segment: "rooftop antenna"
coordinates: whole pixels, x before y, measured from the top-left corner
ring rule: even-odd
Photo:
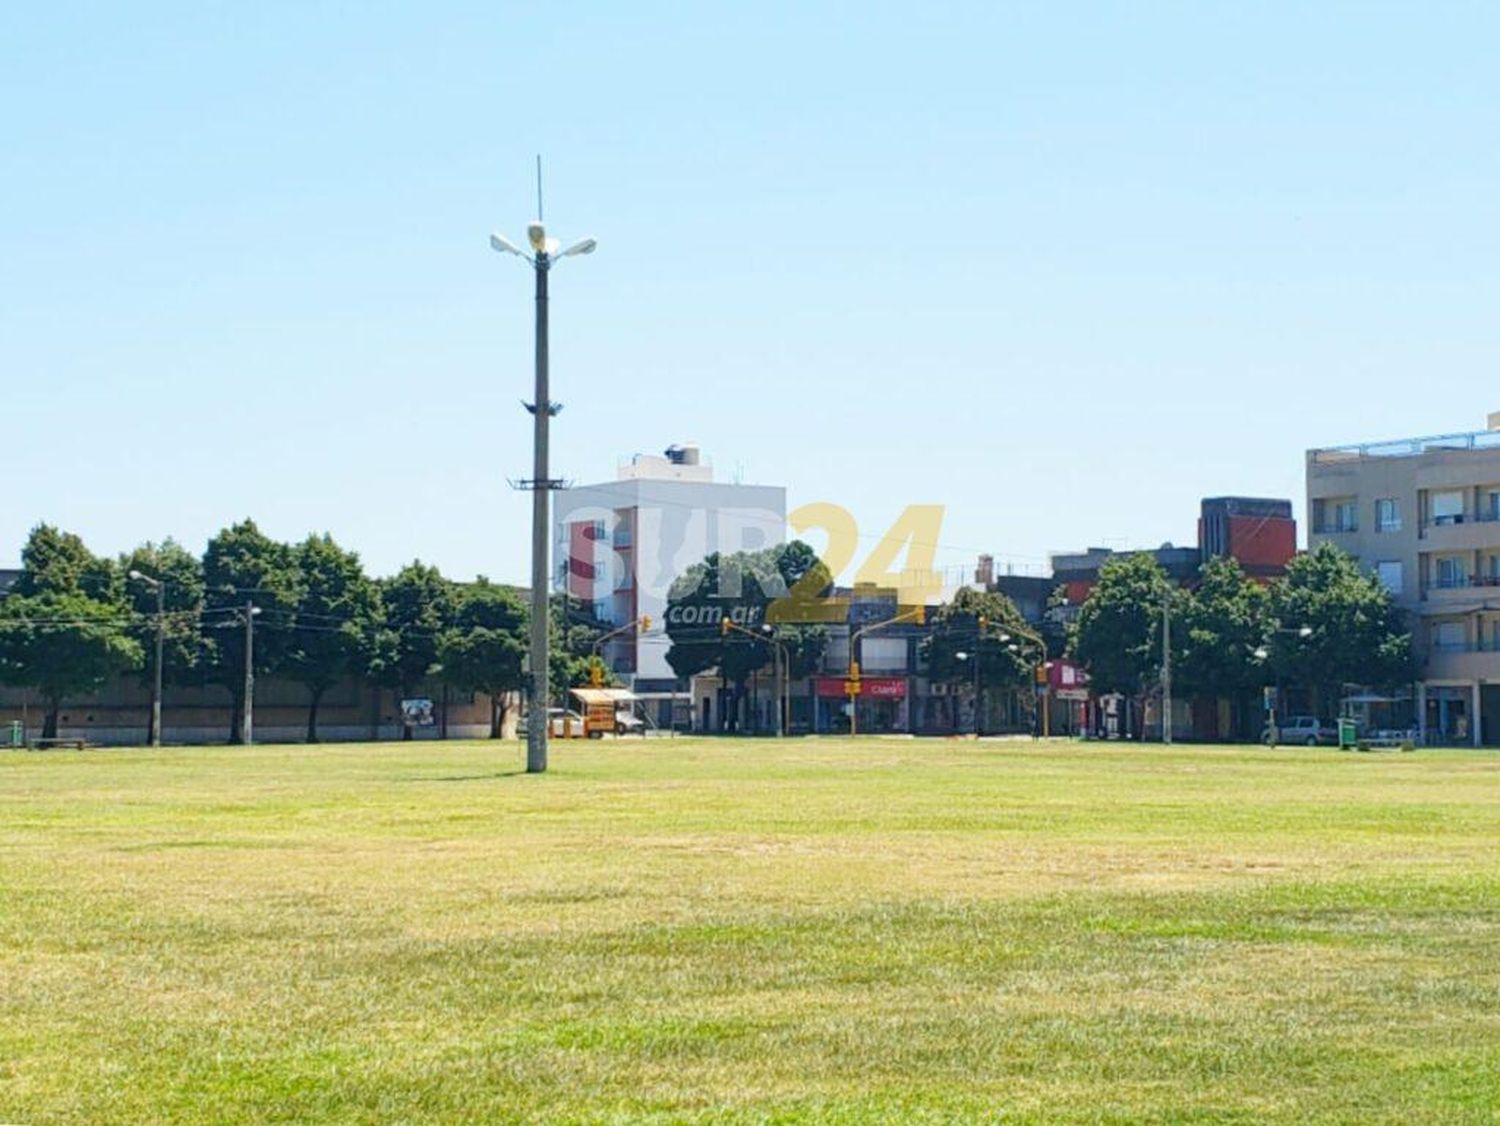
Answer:
[[[536,163],[537,199],[537,218],[539,222],[544,220],[543,207],[542,172],[542,162],[540,154],[536,154]]]

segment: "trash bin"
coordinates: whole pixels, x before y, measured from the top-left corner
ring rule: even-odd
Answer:
[[[21,721],[17,720],[11,722],[8,734],[8,745],[13,748],[19,748],[23,747],[25,742],[24,727]]]
[[[1357,747],[1358,739],[1356,722],[1352,719],[1340,718],[1338,722],[1338,746],[1342,749],[1351,749]]]

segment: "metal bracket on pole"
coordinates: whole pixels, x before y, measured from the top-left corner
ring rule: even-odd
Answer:
[[[521,491],[562,491],[571,487],[572,482],[566,479],[554,478],[539,481],[534,479],[507,479],[512,488]]]
[[[554,417],[559,414],[563,407],[562,402],[552,401],[548,401],[548,417]],[[537,411],[537,406],[533,403],[522,402],[522,404],[528,413],[535,415]]]

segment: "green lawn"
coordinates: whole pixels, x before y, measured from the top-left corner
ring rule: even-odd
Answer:
[[[0,754],[0,1122],[105,1121],[1050,1121],[1497,1121],[1500,1080],[1500,757],[1474,752],[1359,754],[1332,751],[893,740],[681,741],[555,744],[551,774],[526,777],[514,742]]]

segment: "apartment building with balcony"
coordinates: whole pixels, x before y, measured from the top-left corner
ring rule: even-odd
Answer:
[[[559,490],[554,503],[553,547],[559,588],[571,598],[588,605],[598,623],[617,628],[649,616],[653,627],[647,632],[625,630],[603,647],[602,658],[651,708],[654,721],[663,728],[680,721],[689,701],[688,688],[666,661],[670,643],[664,628],[667,598],[673,580],[713,552],[756,551],[785,542],[786,493],[782,487],[716,481],[714,471],[694,443],[669,446],[661,455],[637,454],[617,469],[617,479]]]
[[[1429,742],[1500,746],[1500,412],[1495,413],[1484,431],[1312,450],[1306,455],[1310,547],[1328,541],[1348,551],[1381,580],[1397,602],[1413,614],[1414,642],[1424,667],[1423,679],[1418,685],[1417,715]]]

